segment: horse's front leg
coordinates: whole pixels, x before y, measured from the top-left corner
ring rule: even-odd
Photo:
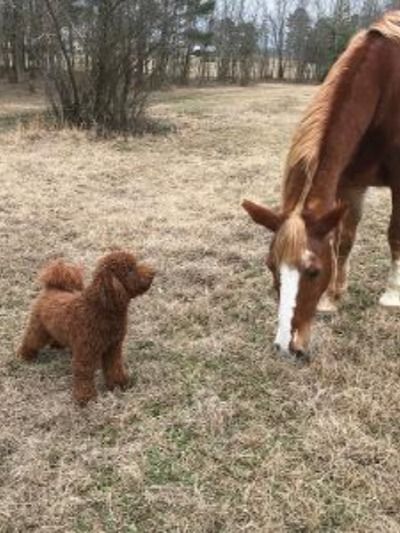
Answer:
[[[362,216],[363,201],[365,194],[366,188],[356,187],[342,191],[340,196],[341,200],[345,202],[348,208],[339,227],[335,232],[333,243],[333,260],[331,280],[327,290],[322,297],[318,306],[318,310],[322,312],[333,312],[337,311],[337,304],[347,289],[349,269],[349,257],[354,244],[358,225]]]
[[[391,251],[392,262],[385,292],[382,295],[380,299],[380,304],[385,307],[400,308],[400,187],[392,188],[392,211],[388,233],[388,239]]]

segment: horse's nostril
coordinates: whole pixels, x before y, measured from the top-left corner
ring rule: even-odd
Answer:
[[[301,350],[295,350],[294,353],[295,356],[297,361],[302,363],[306,363],[310,362],[310,357],[308,353],[308,352],[305,351],[300,349]]]
[[[281,349],[281,347],[279,343],[275,342],[274,341],[273,345],[275,349],[275,350],[280,351]]]

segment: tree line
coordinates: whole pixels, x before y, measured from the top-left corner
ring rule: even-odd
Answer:
[[[33,91],[36,80],[44,80],[47,94],[55,115],[59,120],[84,127],[95,127],[99,132],[114,131],[131,131],[141,127],[146,98],[150,91],[172,84],[207,83],[213,81],[242,84],[273,79],[300,81],[320,81],[356,30],[368,25],[386,9],[400,8],[400,0],[385,3],[381,0],[335,0],[328,5],[319,0],[261,0],[0,0],[0,75],[11,82],[29,81]]]

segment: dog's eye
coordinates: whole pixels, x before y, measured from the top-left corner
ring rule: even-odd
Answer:
[[[131,266],[128,266],[128,273],[132,274],[133,273],[135,272],[135,267]]]

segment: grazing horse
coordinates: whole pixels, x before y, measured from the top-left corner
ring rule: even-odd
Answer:
[[[380,299],[380,304],[389,307],[400,307],[400,10],[386,15],[368,29],[357,34],[333,66],[295,132],[287,160],[281,209],[277,212],[245,200],[242,205],[256,223],[260,224],[274,233],[266,265],[272,272],[279,297],[279,317],[275,346],[283,353],[301,357],[307,354],[312,320],[317,309],[332,312],[346,287],[349,256],[361,216],[363,199],[368,186],[386,186],[391,189],[392,210],[388,236],[392,259],[392,265],[386,290]]]

